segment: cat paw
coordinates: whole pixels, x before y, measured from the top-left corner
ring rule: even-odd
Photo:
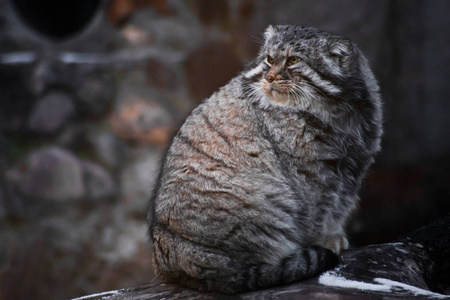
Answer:
[[[325,238],[323,243],[322,245],[323,247],[328,249],[337,254],[339,254],[341,250],[345,250],[349,247],[349,243],[347,239],[344,235],[332,235],[334,236],[329,236]]]

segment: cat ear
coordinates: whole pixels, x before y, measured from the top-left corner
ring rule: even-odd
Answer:
[[[264,33],[264,37],[266,41],[271,38],[271,37],[275,35],[276,31],[275,27],[271,25],[269,25],[266,29]]]
[[[350,62],[350,58],[353,52],[353,45],[351,41],[344,39],[340,39],[335,41],[331,44],[329,51],[329,56],[334,60],[340,63],[341,64]]]

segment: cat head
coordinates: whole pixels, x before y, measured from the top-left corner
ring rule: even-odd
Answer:
[[[269,109],[280,108],[298,111],[306,111],[321,115],[323,119],[329,119],[333,113],[341,109],[350,109],[352,104],[362,105],[362,102],[379,101],[378,86],[364,56],[354,43],[342,37],[310,27],[290,26],[269,26],[264,33],[264,43],[257,58],[250,65],[249,69],[243,73],[243,79],[242,92],[246,98],[258,103],[262,108]]]

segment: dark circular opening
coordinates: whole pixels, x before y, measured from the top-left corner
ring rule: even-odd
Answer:
[[[69,38],[78,33],[93,19],[102,0],[27,0],[11,0],[13,6],[24,23],[37,32],[54,40],[61,40]]]

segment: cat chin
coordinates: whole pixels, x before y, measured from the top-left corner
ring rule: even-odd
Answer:
[[[272,95],[265,94],[258,100],[260,101],[255,101],[261,109],[266,110],[281,110],[287,112],[295,113],[300,112],[306,112],[310,113],[326,123],[328,123],[332,117],[332,115],[325,111],[322,106],[318,103],[308,99],[302,99],[302,101],[297,100],[296,102],[291,102],[290,104],[286,102],[283,103],[278,100],[278,102]]]
[[[294,112],[297,111],[304,111],[308,110],[309,105],[305,105],[304,103],[300,103],[291,98],[288,98],[287,94],[277,93],[272,92],[272,95],[264,94],[259,100],[259,105],[261,108],[270,110],[275,109],[281,109]]]
[[[274,89],[271,93],[271,95],[268,95],[272,100],[273,101],[282,106],[290,107],[294,107],[296,103],[295,99],[293,97],[286,93],[278,92],[275,90]]]

